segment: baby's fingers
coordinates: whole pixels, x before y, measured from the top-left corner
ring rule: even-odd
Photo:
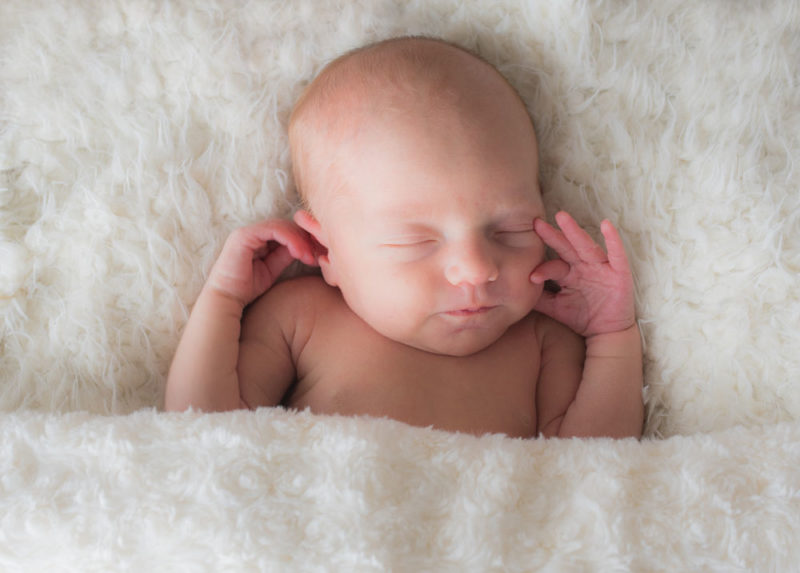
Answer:
[[[269,254],[271,255],[263,260],[268,270],[270,281],[272,281],[282,273],[296,257],[285,247],[281,246]]]
[[[293,258],[300,260],[307,264],[315,264],[315,258],[311,241],[307,233],[291,222],[280,220],[269,220],[249,226],[246,230],[250,232],[257,243],[264,245],[273,241],[285,247]]]
[[[606,244],[608,261],[613,269],[620,272],[630,273],[629,265],[624,246],[620,236],[614,225],[609,220],[604,220],[601,224],[601,230]]]
[[[554,259],[541,264],[530,274],[530,280],[536,284],[542,284],[549,280],[558,282],[564,279],[568,274],[570,270],[569,264],[559,259]]]
[[[568,213],[562,211],[556,214],[556,220],[566,239],[570,244],[581,261],[592,263],[602,263],[608,260],[605,250],[595,242],[592,238]]]
[[[579,258],[577,253],[570,242],[563,233],[542,219],[535,219],[534,224],[535,231],[546,245],[553,249],[557,253],[560,258],[569,263],[577,262]]]

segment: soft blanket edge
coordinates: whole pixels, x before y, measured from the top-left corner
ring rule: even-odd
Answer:
[[[500,436],[475,437],[407,426],[391,420],[326,416],[264,408],[256,412],[163,414],[149,409],[118,418],[81,413],[57,415],[24,411],[0,416],[3,445],[0,451],[0,565],[9,570],[52,566],[95,569],[190,568],[191,562],[210,570],[251,567],[350,570],[424,569],[483,570],[585,565],[593,569],[675,570],[700,563],[719,568],[736,565],[747,569],[792,570],[800,556],[795,540],[800,532],[800,423],[788,423],[657,440],[515,440]]]

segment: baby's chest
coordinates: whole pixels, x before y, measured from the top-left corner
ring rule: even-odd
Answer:
[[[285,399],[286,405],[300,409],[307,407],[318,413],[387,417],[418,426],[431,426],[440,429],[478,434],[501,432],[512,436],[529,437],[536,434],[536,414],[535,393],[539,367],[539,353],[534,342],[510,338],[500,341],[485,351],[468,357],[441,356],[417,350],[376,335],[366,336],[362,335],[331,337],[299,372],[298,382]]]

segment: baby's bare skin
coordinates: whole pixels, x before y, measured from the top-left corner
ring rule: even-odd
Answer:
[[[291,342],[287,348],[296,367],[297,379],[283,398],[284,406],[322,414],[365,415],[391,418],[415,425],[476,434],[502,433],[515,437],[537,436],[536,385],[540,368],[540,338],[542,327],[559,328],[554,322],[537,313],[532,313],[511,327],[493,344],[481,351],[466,357],[455,357],[424,352],[381,336],[354,314],[345,303],[338,290],[330,287],[317,277],[307,277],[278,284],[246,314],[243,335],[255,337],[267,313],[290,331],[286,336]],[[273,389],[244,387],[242,394],[249,407],[273,405],[262,401]],[[249,350],[269,355],[274,364],[275,354],[257,346],[274,344],[269,340],[261,339]],[[297,326],[297,316],[290,316],[296,308],[309,317]],[[580,352],[581,340],[574,336],[575,349]],[[269,385],[266,375],[257,379],[265,386]]]
[[[295,177],[308,204],[289,220],[269,220],[240,229],[230,235],[194,307],[171,367],[164,402],[169,411],[193,407],[208,411],[283,405],[325,413],[389,417],[415,425],[477,434],[504,433],[510,436],[640,436],[643,416],[641,346],[634,313],[633,282],[620,236],[607,220],[601,226],[607,253],[566,212],[555,215],[560,231],[546,223],[538,178],[538,146],[533,126],[520,98],[492,67],[460,49],[429,40],[403,39],[334,62],[296,107],[290,127]],[[320,268],[321,276],[277,282],[277,278],[294,258]],[[548,279],[562,288],[556,295],[542,290]],[[545,246],[551,247],[560,258],[546,261]]]

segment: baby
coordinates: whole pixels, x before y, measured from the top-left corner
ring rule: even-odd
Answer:
[[[270,220],[237,230],[230,235],[193,309],[169,372],[165,409],[215,411],[280,405],[319,413],[388,417],[414,425],[476,434],[503,433],[511,437],[562,436],[640,437],[643,423],[641,341],[634,314],[633,281],[620,237],[608,220],[601,225],[607,253],[565,212],[556,214],[557,229],[545,222],[538,177],[537,142],[532,122],[519,95],[494,67],[462,48],[434,39],[399,38],[357,49],[328,65],[302,96],[291,117],[289,131],[295,179],[306,208],[294,214],[294,221]],[[294,258],[320,268],[322,274],[275,282]],[[546,244],[560,258],[546,261]],[[546,280],[560,288],[544,289]]]

